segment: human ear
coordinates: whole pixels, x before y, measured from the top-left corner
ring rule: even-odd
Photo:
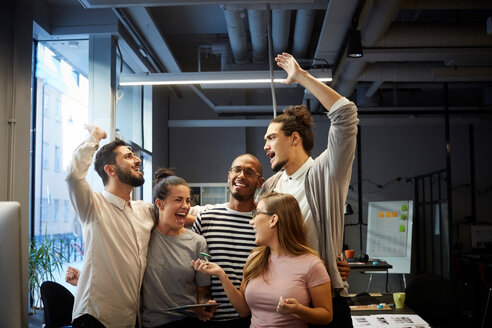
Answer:
[[[107,174],[109,176],[115,176],[116,174],[116,172],[114,166],[110,164],[108,164],[104,166],[104,170]]]
[[[298,144],[299,140],[301,139],[299,133],[296,131],[295,131],[291,134],[292,144],[293,146]]]
[[[155,200],[155,205],[161,210],[165,209],[164,208],[162,200],[158,198],[158,199]]]
[[[272,228],[273,228],[277,225],[278,221],[279,218],[277,214],[275,214],[271,216],[269,227]]]
[[[265,180],[262,176],[261,178],[259,178],[256,185],[256,189],[260,189],[262,186]]]

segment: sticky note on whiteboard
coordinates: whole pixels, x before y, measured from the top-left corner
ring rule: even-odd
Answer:
[[[399,230],[401,232],[405,232],[405,225],[400,225]]]

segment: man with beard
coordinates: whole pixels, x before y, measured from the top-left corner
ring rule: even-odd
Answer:
[[[337,260],[337,255],[343,251],[344,207],[350,181],[355,150],[358,119],[356,106],[329,87],[316,79],[300,67],[294,57],[286,53],[282,53],[275,58],[279,67],[287,72],[286,84],[299,83],[315,96],[328,112],[327,115],[331,122],[328,138],[327,149],[315,159],[310,157],[314,142],[314,135],[312,131],[312,118],[306,106],[292,106],[284,110],[284,113],[273,119],[269,125],[266,133],[264,150],[269,158],[273,170],[280,171],[265,182],[262,192],[272,192],[289,193],[297,199],[305,220],[304,224],[308,245],[318,251],[326,266],[331,279],[333,300],[333,320],[329,327],[352,327],[350,309],[347,303],[348,286],[346,282],[348,266]]]
[[[228,172],[228,181],[230,193],[229,203],[203,207],[207,209],[197,217],[193,225],[192,230],[205,237],[212,260],[221,266],[236,288],[240,287],[244,265],[251,251],[255,246],[255,232],[250,223],[252,211],[257,207],[254,200],[255,191],[261,187],[264,181],[261,164],[256,157],[250,154],[244,154],[237,157],[233,162]],[[250,326],[250,318],[240,318],[228,299],[220,281],[217,277],[212,277],[211,293],[212,299],[221,304],[216,310],[212,319],[208,321],[209,327],[215,328],[222,327],[230,327],[241,328]]]
[[[85,244],[83,269],[78,281],[78,288],[73,311],[73,327],[129,327],[134,328],[139,311],[140,293],[143,274],[146,266],[146,257],[150,233],[153,227],[153,204],[137,201],[132,201],[130,196],[134,187],[140,186],[145,182],[140,167],[141,161],[122,140],[115,140],[103,146],[96,154],[94,164],[95,169],[102,179],[104,186],[104,192],[93,192],[85,178],[93,157],[101,140],[106,138],[106,133],[100,128],[93,126],[86,126],[91,136],[75,149],[66,179],[71,201],[80,219]]]

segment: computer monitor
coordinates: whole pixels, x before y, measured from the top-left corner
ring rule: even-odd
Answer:
[[[21,255],[22,246],[20,204],[17,202],[0,202],[0,327],[21,327],[26,320],[23,316],[27,311],[27,305],[23,301],[27,299],[27,295],[23,295],[24,291],[22,281],[26,268],[24,267]]]

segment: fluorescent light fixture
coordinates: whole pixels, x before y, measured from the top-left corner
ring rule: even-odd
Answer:
[[[270,71],[224,71],[222,72],[194,72],[172,73],[158,73],[136,74],[122,74],[120,77],[119,85],[123,86],[144,85],[183,85],[198,84],[202,85],[213,84],[215,85],[220,84],[226,85],[237,84],[270,84]],[[323,82],[328,82],[332,80],[331,69],[308,70],[314,77]],[[279,83],[287,77],[285,71],[274,71],[274,83]]]

